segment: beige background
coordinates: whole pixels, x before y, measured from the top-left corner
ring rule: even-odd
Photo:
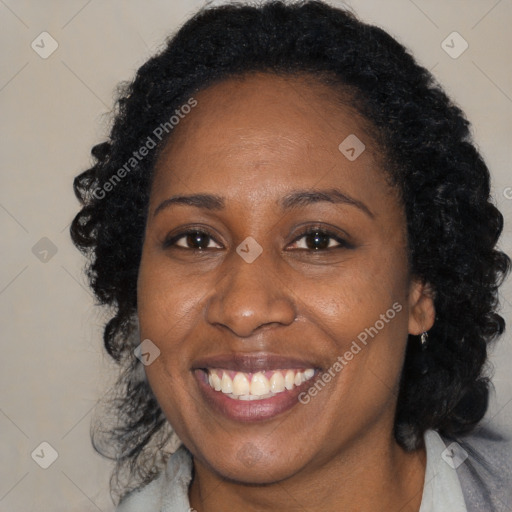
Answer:
[[[115,84],[128,78],[203,1],[199,0],[0,0],[0,37],[3,50],[0,71],[1,151],[0,221],[2,232],[0,283],[0,304],[2,319],[2,351],[0,378],[0,511],[112,511],[107,485],[111,465],[93,452],[89,440],[89,423],[97,400],[111,382],[115,371],[102,350],[101,329],[106,313],[95,307],[81,270],[84,262],[69,240],[68,224],[79,207],[70,187],[74,176],[89,165],[91,146],[105,137]],[[511,171],[512,85],[510,58],[512,51],[512,0],[353,0],[347,3],[365,20],[383,26],[413,51],[421,63],[432,71],[472,120],[475,138],[492,171],[496,201],[507,219],[501,248],[512,253],[512,175]],[[488,416],[501,423],[512,425],[512,350],[510,332],[503,337],[493,354],[496,394]],[[453,31],[458,31],[470,46],[458,59],[451,59],[440,44]],[[46,471],[35,463],[30,454],[45,440],[58,452],[58,458]],[[48,31],[60,46],[48,59],[42,59],[30,46],[43,31]],[[511,322],[512,290],[509,284],[503,290],[503,314]],[[45,236],[58,252],[45,254],[32,249]],[[49,248],[48,240],[35,247]]]

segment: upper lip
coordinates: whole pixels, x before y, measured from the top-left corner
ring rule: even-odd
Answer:
[[[269,371],[283,369],[306,369],[311,368],[315,369],[318,367],[313,362],[281,355],[265,353],[229,353],[206,357],[196,360],[191,369],[219,368],[247,373],[255,373],[261,371]]]

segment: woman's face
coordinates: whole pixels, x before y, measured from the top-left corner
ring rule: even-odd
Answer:
[[[150,339],[161,352],[145,369],[152,388],[168,420],[200,465],[235,481],[259,483],[279,481],[301,472],[314,471],[334,459],[390,442],[398,387],[408,333],[419,334],[432,326],[432,304],[423,287],[408,274],[405,214],[381,167],[378,149],[355,110],[339,105],[331,89],[314,81],[259,74],[240,80],[230,80],[214,85],[194,96],[198,105],[179,123],[156,165],[138,284],[138,310],[142,340]]]

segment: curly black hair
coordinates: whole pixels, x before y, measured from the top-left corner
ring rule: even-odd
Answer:
[[[83,206],[71,225],[71,236],[76,246],[90,258],[86,272],[99,303],[112,307],[112,316],[104,330],[104,347],[123,368],[114,395],[114,425],[93,428],[93,442],[99,451],[117,460],[114,476],[127,475],[120,494],[151,481],[162,467],[171,431],[133,353],[137,338],[137,300],[136,287],[153,167],[172,131],[168,121],[199,91],[219,81],[256,72],[305,77],[328,84],[341,94],[349,92],[354,106],[372,127],[382,152],[390,182],[396,187],[406,212],[410,273],[431,286],[437,318],[429,334],[429,347],[425,356],[415,335],[409,337],[397,406],[395,428],[396,441],[408,451],[420,447],[424,430],[435,429],[449,437],[470,432],[483,417],[488,405],[489,376],[486,365],[488,345],[504,331],[504,320],[498,313],[498,289],[511,266],[509,258],[495,247],[503,226],[503,217],[491,201],[489,171],[471,139],[468,121],[426,69],[418,65],[406,49],[382,29],[361,22],[351,13],[316,0],[292,2],[273,0],[259,5],[229,4],[199,10],[167,43],[163,50],[140,67],[134,81],[121,87],[109,140],[93,147],[94,165],[74,179],[74,191]],[[148,145],[148,136],[156,147],[143,158],[134,158],[139,149]]]

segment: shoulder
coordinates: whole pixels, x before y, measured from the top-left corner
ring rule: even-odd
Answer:
[[[157,478],[142,488],[133,491],[123,499],[117,508],[115,512],[181,512],[189,510],[188,487],[192,478],[192,458],[186,447],[182,446],[169,458],[165,470],[161,472]]]
[[[468,512],[479,512],[483,510],[490,512],[503,512],[512,510],[512,438],[509,434],[487,425],[478,426],[471,434],[451,438],[442,437],[448,449],[452,448],[458,452],[458,463],[455,469],[460,481]]]

